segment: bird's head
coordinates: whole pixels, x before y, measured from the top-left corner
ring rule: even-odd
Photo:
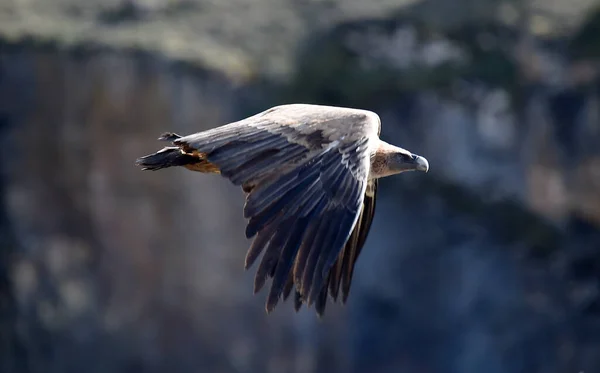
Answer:
[[[427,159],[421,156],[412,153],[404,149],[400,148],[396,148],[390,160],[389,169],[395,173],[399,173],[409,171],[421,171],[428,172],[429,168],[429,164]]]

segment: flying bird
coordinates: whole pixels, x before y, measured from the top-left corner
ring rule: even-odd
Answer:
[[[174,133],[164,133],[158,139],[173,144],[155,153],[137,159],[136,164],[147,170],[156,170],[180,165],[192,171],[220,174],[242,188],[246,195],[243,213],[248,220],[245,233],[247,238],[254,238],[245,257],[245,268],[249,269],[264,251],[254,279],[254,293],[260,291],[269,277],[272,281],[266,303],[267,314],[272,311],[280,299],[286,300],[294,290],[294,307],[297,312],[304,303],[309,307],[314,303],[318,315],[323,316],[328,295],[336,302],[341,289],[342,303],[346,303],[350,289],[355,264],[365,243],[374,214],[378,179],[407,171],[428,171],[429,165],[426,158],[379,140],[381,125],[379,116],[374,112],[351,108],[303,104],[288,104],[274,107],[242,120],[182,137]]]

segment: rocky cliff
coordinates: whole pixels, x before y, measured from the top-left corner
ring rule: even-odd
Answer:
[[[396,2],[262,2],[255,7],[239,1],[135,1],[76,4],[66,1],[0,3],[0,170],[1,320],[0,369],[9,372],[330,372],[592,372],[600,369],[600,329],[600,142],[599,17],[585,1],[536,12],[490,0],[482,7],[464,0],[464,13],[454,14],[444,1],[421,2],[398,9]],[[306,310],[296,315],[289,304],[266,316],[263,308],[264,294],[252,295],[252,272],[243,272],[244,240],[241,192],[222,179],[178,170],[144,173],[135,168],[132,160],[161,146],[153,140],[163,131],[190,133],[232,121],[277,104],[296,101],[358,106],[378,111],[383,121],[382,137],[428,157],[432,170],[426,175],[404,175],[382,181],[376,218],[357,270],[349,305],[330,307],[322,321]]]

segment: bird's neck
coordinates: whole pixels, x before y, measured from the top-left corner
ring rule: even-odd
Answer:
[[[400,173],[392,168],[395,154],[396,154],[404,150],[402,149],[380,140],[378,144],[371,153],[371,165],[369,177],[371,179],[376,179]]]

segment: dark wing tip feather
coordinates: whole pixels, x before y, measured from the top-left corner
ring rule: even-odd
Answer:
[[[257,237],[253,241],[246,254],[245,263],[244,267],[246,270],[250,268],[263,251],[269,242],[273,235],[277,227],[276,225],[272,224],[259,233]]]
[[[292,290],[294,289],[294,285],[292,273],[289,273],[288,278],[288,279],[284,288],[282,297],[284,301],[288,299],[289,295],[290,295]]]
[[[344,253],[344,262],[340,280],[342,288],[342,304],[346,304],[349,294],[356,262],[366,242],[371,226],[374,217],[376,205],[376,199],[378,183],[377,179],[370,181],[367,187],[360,217],[354,232],[355,239],[348,248],[348,253]]]
[[[290,290],[293,284],[291,282],[292,278],[290,274],[296,254],[300,245],[307,226],[310,220],[310,216],[309,217],[301,218],[294,222],[289,222],[291,232],[289,234],[280,254],[276,267],[273,268],[273,279],[267,301],[267,308],[274,308],[278,302],[287,285]]]
[[[303,298],[300,292],[296,291],[295,290],[294,299],[294,310],[298,313],[303,303]]]

